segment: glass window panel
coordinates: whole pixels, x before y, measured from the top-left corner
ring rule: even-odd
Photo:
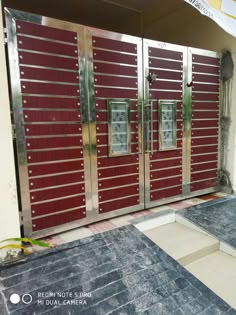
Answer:
[[[176,139],[176,101],[170,101],[160,100],[159,103],[159,150],[162,151],[176,149],[176,144],[177,146]]]
[[[117,156],[130,154],[130,99],[108,99],[108,105],[109,127],[109,156]]]

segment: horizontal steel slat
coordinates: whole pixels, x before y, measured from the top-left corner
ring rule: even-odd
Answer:
[[[193,156],[192,154],[191,161],[192,164],[206,162],[217,161],[218,159],[218,154],[216,153],[214,154],[209,154],[197,156]]]
[[[154,192],[151,192],[150,200],[152,201],[159,200],[164,198],[168,198],[180,195],[181,193],[182,195],[182,186],[177,186],[179,187],[166,188],[163,190],[158,191]]]
[[[78,73],[71,72],[52,69],[53,70],[49,69],[36,68],[24,66],[20,66],[20,78],[24,80],[30,80],[49,81],[60,82],[73,83],[78,85],[79,87],[79,77]]]
[[[80,172],[72,173],[60,175],[37,178],[31,178],[29,182],[29,184],[30,190],[44,188],[55,186],[65,185],[67,184],[79,182],[83,182],[84,180],[84,172],[82,171]]]
[[[96,110],[107,110],[108,106],[107,99],[97,99],[96,102],[95,107],[96,105]],[[131,100],[130,103],[130,110],[137,110],[138,107],[137,102],[136,100]]]
[[[192,103],[192,109],[195,110],[206,110],[204,111],[211,110],[209,111],[214,110],[218,111],[219,109],[219,103],[217,102],[196,102],[196,101]]]
[[[209,188],[213,188],[213,187],[217,186],[217,179],[207,179],[209,180],[200,181],[202,182],[191,183],[191,191],[195,191]]]
[[[219,92],[219,85],[202,84],[199,83],[193,83],[192,90],[195,91],[199,91],[214,92]]]
[[[219,75],[220,71],[220,68],[219,67],[215,67],[211,66],[213,67],[206,65],[201,65],[193,63],[192,70],[194,72],[194,76],[196,71],[197,73],[210,74]]]
[[[25,37],[25,36],[18,35],[17,37],[18,49],[28,50],[33,51],[37,51],[45,53],[49,53],[53,54],[64,55],[72,57],[78,57],[78,53],[77,49],[73,46],[55,42],[42,40],[34,38]]]
[[[98,167],[100,168],[104,167],[108,167],[121,165],[127,164],[138,163],[139,159],[139,157],[135,155],[126,155],[124,156],[115,157],[103,158],[99,158],[98,161]]]
[[[151,193],[154,190],[158,189],[167,188],[173,186],[181,185],[182,181],[182,176],[176,176],[178,177],[167,178],[156,180],[152,179],[151,182],[151,186],[150,184]]]
[[[208,162],[210,163],[205,163],[201,164],[191,165],[191,171],[192,173],[200,171],[206,171],[212,169],[217,169],[217,162]]]
[[[96,61],[95,60],[93,64],[94,66],[94,73],[98,73],[111,74],[128,76],[132,76],[136,77],[138,72],[137,67],[128,67],[124,65],[120,65],[107,63]]]
[[[158,80],[151,82],[149,85],[149,91],[152,91],[154,89],[173,90],[177,90],[182,91],[182,82],[165,81]]]
[[[99,180],[104,178],[113,177],[118,177],[121,175],[125,175],[139,173],[139,167],[137,163],[136,165],[132,165],[115,167],[111,168],[103,169],[98,171],[98,176]],[[113,180],[115,180],[114,178]]]
[[[32,96],[22,96],[23,108],[44,108],[55,109],[53,108],[60,109],[74,109],[79,110],[80,108],[80,102],[81,101],[76,98],[68,98],[56,97]]]
[[[111,50],[115,50],[120,51],[132,53],[137,53],[137,45],[132,43],[129,43],[124,41],[101,37],[95,36],[92,37],[93,42],[93,46],[99,48],[107,49]]]
[[[64,211],[68,209],[84,206],[85,204],[85,197],[86,196],[82,195],[80,196],[72,197],[59,200],[51,201],[33,205],[31,207],[32,217],[34,217],[48,214],[52,214],[55,212]]]
[[[214,171],[209,171],[197,173],[191,173],[191,180],[192,182],[206,179],[213,178],[217,178],[217,170],[212,170]]]
[[[137,89],[132,90],[126,89],[120,89],[100,87],[96,87],[95,90],[95,95],[96,97],[111,98],[126,98],[137,99],[138,96]]]
[[[192,120],[192,128],[209,128],[211,127],[218,128],[219,123],[219,119],[213,120],[205,119],[207,120]]]
[[[21,21],[17,20],[16,22],[17,32],[22,34],[27,35],[35,36],[45,38],[71,43],[77,45],[77,33],[75,32],[60,29],[42,25],[37,24],[28,22]]]
[[[193,101],[200,101],[198,100],[207,101],[218,101],[219,103],[219,94],[215,94],[201,93],[200,92],[198,93],[193,91],[192,96]]]
[[[215,135],[216,137],[218,134],[218,129],[200,129],[196,130],[192,130],[192,137],[203,137]]]
[[[97,132],[97,134],[106,133],[107,135],[108,131],[108,124],[97,124],[96,128]],[[138,132],[138,123],[136,122],[132,122],[131,124],[130,122],[131,132]]]
[[[80,208],[82,209],[79,209],[71,211],[64,213],[57,214],[53,215],[47,217],[46,221],[45,218],[40,218],[32,220],[33,230],[33,231],[37,231],[52,227],[53,227],[71,222],[77,220],[81,219],[86,217],[85,210],[85,208]]]
[[[98,196],[99,194],[99,202],[107,201],[112,200],[117,198],[128,197],[132,195],[139,194],[139,185],[131,185],[124,187],[120,188],[110,189],[103,191],[99,191]]]
[[[193,81],[208,83],[219,83],[220,79],[219,81],[219,76],[214,76],[206,74],[208,73],[204,74],[200,74],[194,73],[192,76]]]
[[[30,136],[44,136],[61,135],[78,134],[82,134],[82,125],[80,124],[25,124],[25,134],[27,137]]]
[[[65,197],[71,195],[77,195],[85,192],[85,188],[84,184],[73,184],[69,186],[68,186],[53,188],[47,188],[46,190],[32,191],[31,190],[30,197],[31,203],[49,200],[52,199],[60,198],[61,197]]]
[[[150,159],[151,161],[159,159],[162,160],[160,159],[165,159],[177,157],[181,157],[182,155],[182,149],[178,149],[174,150],[167,151],[163,151],[153,152],[155,153],[151,154]]]
[[[192,143],[192,146],[202,145],[213,144],[218,144],[218,137],[202,137],[200,138],[192,138],[191,145]]]
[[[173,70],[177,70],[182,71],[183,66],[182,62],[171,61],[169,60],[156,59],[149,57],[149,67],[156,68],[168,69]]]
[[[80,136],[74,136],[70,137],[65,137],[39,138],[27,139],[26,142],[26,150],[44,149],[49,148],[58,148],[62,147],[64,148],[68,147],[83,146],[82,139],[82,137]]]
[[[182,72],[169,71],[167,70],[157,69],[150,67],[149,68],[149,72],[153,74],[153,73],[156,74],[156,75],[158,79],[167,80],[177,80],[182,81],[182,76],[183,78]]]
[[[20,64],[45,67],[55,68],[73,70],[78,72],[79,68],[78,60],[69,58],[56,56],[49,55],[45,55],[40,53],[36,53],[26,52],[21,51],[20,53],[19,51],[19,62]]]
[[[182,158],[177,158],[169,160],[165,160],[159,161],[151,162],[150,169],[153,170],[158,170],[162,168],[175,167],[180,167],[178,166],[182,165]]]
[[[220,65],[220,61],[219,57],[204,56],[195,54],[193,54],[192,57],[193,62],[198,63],[203,63],[209,65],[221,66]]]
[[[151,180],[156,180],[162,178],[163,178],[163,179],[167,177],[181,175],[182,173],[182,167],[178,167],[174,168],[167,169],[161,170],[159,170],[151,172]]]
[[[151,57],[157,57],[161,58],[172,59],[181,61],[183,58],[183,54],[182,52],[170,50],[157,48],[149,46],[148,49],[150,58]]]
[[[60,122],[70,121],[77,122],[81,122],[81,115],[79,112],[73,111],[46,111],[40,110],[42,111],[36,111],[24,110],[24,120],[26,123],[31,122],[55,122],[53,123]]]
[[[121,210],[122,208],[131,207],[139,204],[139,197],[138,195],[136,196],[127,198],[114,201],[107,202],[99,205],[99,211],[100,213],[104,213],[116,210]]]
[[[210,146],[206,146],[192,147],[191,151],[192,155],[197,154],[202,154],[207,153],[218,152],[218,145],[214,145]]]
[[[218,119],[219,116],[219,112],[217,111],[192,111],[192,118],[197,119]]]
[[[28,167],[28,171],[29,177],[37,176],[54,174],[59,173],[69,172],[82,170],[84,169],[83,165],[84,166],[83,162],[79,161],[74,161],[70,162],[66,162],[50,164],[34,165],[32,165]]]
[[[27,151],[27,158],[28,164],[35,163],[49,162],[54,161],[63,160],[78,159],[82,159],[83,157],[83,149],[71,149],[68,148],[60,150],[35,151],[31,152]]]
[[[54,95],[58,96],[59,95],[71,96],[75,96],[79,97],[80,93],[80,89],[79,86],[73,85],[54,84],[46,83],[32,82],[26,81],[22,81],[21,84],[21,89],[22,93],[27,94],[31,94]]]
[[[121,177],[113,179],[99,180],[98,186],[99,188],[99,190],[106,189],[111,189],[115,187],[126,185],[138,184],[139,182],[139,176],[135,175],[131,175],[133,176],[129,176]],[[117,189],[119,189],[118,187]]]
[[[128,87],[132,88],[137,89],[137,78],[130,78],[114,76],[110,76],[98,75],[95,74],[94,79],[95,85],[96,86],[94,87],[103,85],[104,86],[123,87]]]
[[[98,49],[93,49],[93,56],[94,60],[106,61],[111,62],[124,64],[135,65],[136,67],[137,63],[137,56],[125,54],[115,52],[96,50]]]
[[[150,98],[153,99],[157,99],[162,100],[160,99],[167,100],[182,100],[182,92],[165,91],[151,91],[149,94]]]

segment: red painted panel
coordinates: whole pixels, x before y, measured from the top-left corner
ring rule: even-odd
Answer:
[[[215,179],[208,179],[210,180],[205,180],[201,182],[193,183],[191,183],[191,191],[195,191],[209,188],[213,188],[213,187],[217,186],[217,180]]]
[[[38,204],[32,205],[31,209],[33,218],[34,217],[61,211],[72,208],[83,206],[85,205],[85,196],[83,196],[85,195],[67,198],[59,200],[42,203]],[[44,219],[46,222],[45,218]]]
[[[64,71],[59,70],[43,69],[37,68],[37,71],[33,68],[30,67],[20,66],[20,77],[23,79],[39,80],[44,81],[53,81],[62,82],[77,83],[79,86],[79,77],[77,73]]]
[[[84,193],[84,184],[75,184],[77,185],[66,186],[55,188],[48,188],[45,190],[33,191],[30,193],[30,197],[31,203],[49,200],[52,199],[60,198],[61,197],[65,197],[71,195],[77,195],[83,193]]]
[[[62,160],[77,159],[82,159],[83,157],[83,150],[81,149],[65,149],[61,150],[41,151],[27,152],[27,154],[28,164],[33,163],[38,163],[45,162]]]
[[[193,81],[200,82],[217,83],[219,83],[219,76],[217,75],[214,76],[205,74],[200,74],[195,73],[192,77]]]
[[[99,158],[98,161],[98,167],[100,168],[104,167],[108,167],[122,165],[129,164],[138,163],[139,159],[136,155],[129,155],[125,156],[114,157],[104,158]]]
[[[27,35],[31,35],[61,41],[73,43],[73,44],[77,45],[77,38],[77,33],[70,31],[54,28],[37,24],[26,22],[20,21],[16,21],[17,29],[18,32]]]
[[[107,110],[107,100],[101,99],[97,99],[96,102],[96,110]],[[130,110],[137,110],[137,101],[135,100],[132,101],[131,99],[130,104]]]
[[[218,144],[218,138],[216,137],[207,137],[205,138],[193,138],[191,142],[193,146],[201,145],[214,144]]]
[[[74,161],[72,162],[55,163],[51,164],[33,165],[32,165],[28,167],[29,178],[30,177],[35,176],[48,175],[56,173],[70,172],[71,171],[83,170],[83,161]]]
[[[97,124],[96,131],[97,129],[97,134],[106,133],[108,133],[108,125],[106,124]],[[134,122],[132,123],[131,124],[131,132],[138,132],[138,123]]]
[[[173,176],[181,175],[182,173],[182,167],[175,167],[177,168],[172,168],[163,170],[159,170],[151,172],[151,180]]]
[[[215,120],[201,120],[203,121],[196,120],[192,120],[192,127],[195,128],[208,128],[213,127],[218,128],[219,120],[217,119]]]
[[[182,62],[172,61],[159,59],[149,58],[149,67],[156,68],[169,69],[173,70],[177,70],[182,71]]]
[[[129,67],[120,65],[112,64],[108,64],[100,62],[96,62],[95,60],[94,65],[94,72],[97,73],[104,73],[111,74],[124,75],[137,77],[137,67]]]
[[[208,101],[219,101],[219,94],[202,93],[193,92],[192,94],[192,98],[195,102],[197,100]]]
[[[181,193],[182,195],[182,186],[178,186],[180,187],[167,188],[164,190],[162,190],[154,192],[151,193],[150,200],[153,201],[165,198],[167,198],[180,195]]]
[[[137,45],[135,44],[130,43],[116,40],[105,38],[93,36],[92,38],[93,40],[93,47],[103,48],[111,50],[114,50],[128,52],[136,54],[137,52]]]
[[[137,89],[137,79],[135,78],[131,78],[112,76],[96,75],[94,76],[95,82],[95,86],[103,85],[106,86],[127,87],[129,87]]]
[[[217,162],[209,162],[211,163],[207,163],[192,165],[191,168],[192,173],[199,171],[209,170],[212,169],[216,169],[217,171]]]
[[[96,115],[96,121],[101,122],[107,122],[108,120],[108,116],[107,112],[97,112]],[[138,112],[136,111],[134,112],[130,112],[130,121],[138,121]]]
[[[192,164],[205,162],[216,161],[218,160],[218,154],[214,153],[216,154],[209,154],[197,156],[192,156],[191,161]]]
[[[105,51],[95,49],[94,48],[93,53],[94,60],[105,61],[117,63],[128,64],[133,65],[137,65],[137,56],[126,54],[119,53],[115,52]]]
[[[191,181],[196,181],[206,179],[212,178],[216,178],[217,176],[217,170],[212,170],[214,171],[209,171],[197,173],[192,173],[191,176]]]
[[[75,121],[81,121],[81,115],[79,112],[75,111],[36,111],[24,110],[24,118],[25,122],[54,122]]]
[[[156,69],[150,67],[149,70],[150,73],[155,73],[159,79],[160,79],[177,80],[182,81],[182,72],[178,72],[170,71],[166,70]]]
[[[79,96],[80,94],[80,90],[79,86],[75,85],[71,85],[65,84],[67,85],[59,84],[54,84],[44,83],[34,82],[22,81],[21,84],[21,89],[22,93],[31,94],[55,95],[58,96],[58,95],[73,96]]]
[[[20,49],[35,51],[54,54],[63,55],[74,57],[78,58],[78,53],[77,48],[73,47],[75,46],[60,43],[42,40],[33,38],[29,38],[24,36],[18,35],[17,40],[19,50]]]
[[[138,164],[135,165],[125,166],[109,168],[99,170],[98,174],[98,178],[100,179],[110,177],[118,176],[122,174],[122,175],[135,174],[135,172],[138,176],[139,170]],[[114,178],[113,180],[115,180]]]
[[[182,183],[182,176],[180,176],[176,177],[170,178],[158,180],[151,180],[151,191],[157,189],[161,189],[165,187],[169,187],[179,185]]]
[[[182,100],[182,92],[178,92],[164,91],[152,91],[149,95],[151,96],[149,97],[155,100],[157,99],[159,100],[163,99],[170,100]]]
[[[139,185],[131,185],[127,187],[126,187],[111,189],[110,189],[106,191],[100,191],[99,194],[99,201],[101,202],[110,200],[127,196],[128,197],[139,193]]]
[[[219,110],[219,103],[217,102],[211,103],[213,102],[195,102],[193,103],[192,104],[192,109],[195,110]]]
[[[219,85],[202,84],[199,83],[193,83],[192,90],[195,91],[200,91],[215,92],[219,92]]]
[[[182,91],[182,82],[178,82],[164,81],[157,80],[149,84],[151,92],[154,89],[173,90],[177,90]]]
[[[100,204],[99,208],[99,212],[102,213],[108,212],[121,209],[124,208],[134,206],[139,204],[139,197],[138,195],[134,197],[129,197],[127,198],[114,201],[108,202],[101,204]]]
[[[161,151],[155,152],[155,153],[151,155],[151,160],[162,159],[166,159],[176,157],[181,157],[182,155],[182,150],[180,149],[175,149],[177,150],[165,151]]]
[[[163,168],[174,167],[174,166],[179,167],[181,164],[182,166],[182,158],[176,158],[174,159],[166,160],[162,160],[154,162],[151,162],[150,168],[151,170],[155,170]]]
[[[26,136],[31,136],[48,135],[52,136],[53,135],[58,135],[81,134],[82,132],[82,128],[81,124],[30,124],[26,124],[25,127],[25,132]]]
[[[216,145],[210,145],[212,146],[202,147],[192,147],[191,151],[193,155],[194,154],[198,154],[207,153],[218,152],[218,146]]]
[[[22,97],[23,107],[26,108],[58,108],[65,109],[63,108],[70,109],[74,109],[79,110],[80,108],[80,101],[76,98],[71,98],[43,97],[28,96],[24,96]]]
[[[80,136],[73,136],[71,137],[64,137],[44,138],[35,138],[27,139],[26,142],[26,146],[27,150],[41,149],[52,148],[60,148],[65,147],[63,148],[69,147],[82,146],[82,137]]]
[[[19,55],[19,62],[20,64],[29,65],[42,66],[46,67],[64,69],[68,69],[76,71],[79,69],[78,62],[76,59],[67,58],[55,56],[39,54],[21,51]]]
[[[192,117],[195,119],[217,119],[219,116],[219,112],[217,111],[198,111],[194,110],[192,113]]]
[[[183,57],[183,53],[182,52],[174,51],[163,49],[151,47],[148,48],[149,52],[149,56],[163,58],[170,59],[179,60],[181,61]]]
[[[118,89],[110,88],[97,88],[99,87],[95,88],[95,93],[96,97],[103,97],[107,99],[108,98],[128,98],[137,99],[137,90],[135,89],[131,90],[127,89],[122,89],[116,88]]]
[[[219,67],[204,65],[193,64],[193,67],[192,68],[195,76],[195,72],[199,72],[205,74],[212,74],[219,75],[220,69]]]
[[[197,130],[192,130],[192,137],[203,137],[207,136],[216,135],[217,137],[218,133],[218,129],[195,129]]]
[[[108,146],[106,145],[104,146],[99,146],[97,152],[98,157],[107,156],[108,158]],[[138,153],[139,151],[139,149],[138,144],[131,144],[131,152],[134,153]]]
[[[65,212],[67,213],[62,213],[50,216],[48,216],[46,220],[43,218],[36,219],[32,221],[33,225],[33,231],[36,231],[52,227],[60,225],[67,223],[84,218],[86,217],[85,212],[85,208],[81,208],[83,209],[78,209],[73,211]]]
[[[37,178],[32,178],[29,183],[29,186],[31,190],[34,189],[44,188],[49,187],[63,185],[71,183],[80,182],[84,181],[84,172],[82,171],[83,172],[79,172],[67,174],[52,176]]]
[[[205,56],[193,54],[192,57],[193,62],[198,63],[203,63],[209,65],[214,65],[219,66],[220,64],[220,59],[216,57]]]
[[[127,184],[131,185],[134,184],[138,184],[139,180],[139,176],[135,175],[133,175],[131,176],[121,177],[104,180],[100,180],[98,185],[100,190],[104,189],[113,188],[119,186],[127,185]],[[117,189],[119,189],[118,187]]]

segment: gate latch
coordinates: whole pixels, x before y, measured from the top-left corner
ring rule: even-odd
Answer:
[[[150,74],[146,77],[149,83],[153,82],[157,80],[157,75],[154,73],[148,73]]]

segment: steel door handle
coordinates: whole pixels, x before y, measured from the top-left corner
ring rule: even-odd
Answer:
[[[147,143],[147,137],[149,140],[149,123],[151,123],[150,133],[151,139],[150,138],[151,146],[151,150],[145,150],[145,153],[149,153],[153,154],[154,149],[153,146],[153,103],[152,100],[149,104],[145,104],[146,109],[147,108],[150,108],[150,121],[148,121],[146,131],[146,145]]]

